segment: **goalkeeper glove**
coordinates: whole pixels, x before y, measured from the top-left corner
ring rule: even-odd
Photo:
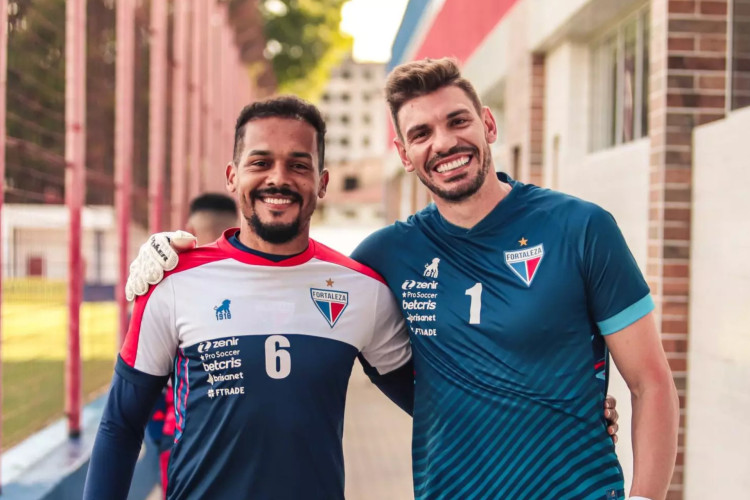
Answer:
[[[132,301],[138,295],[144,295],[148,290],[148,286],[157,284],[162,280],[164,271],[169,271],[175,268],[179,260],[178,253],[196,247],[196,237],[189,233],[180,230],[172,232],[162,232],[151,235],[146,243],[142,245],[136,258],[131,264],[125,289],[127,301]]]

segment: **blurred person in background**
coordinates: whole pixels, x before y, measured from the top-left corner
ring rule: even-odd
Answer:
[[[236,124],[234,155],[226,170],[227,189],[236,196],[241,210],[240,228],[229,229],[216,242],[185,252],[179,265],[145,296],[136,301],[130,327],[117,361],[114,377],[91,457],[84,494],[85,499],[126,499],[148,415],[171,373],[175,390],[176,426],[168,473],[168,498],[260,499],[341,499],[345,495],[342,441],[345,395],[355,357],[371,368],[371,379],[406,411],[411,412],[413,393],[411,354],[405,323],[389,290],[375,272],[309,238],[310,220],[319,198],[324,197],[329,177],[323,167],[325,125],[316,107],[294,97],[284,97],[253,103],[242,110]],[[166,241],[151,239],[146,247],[163,259]]]

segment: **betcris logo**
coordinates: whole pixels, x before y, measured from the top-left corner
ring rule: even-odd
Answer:
[[[408,280],[408,279],[403,282],[402,286],[402,290],[423,289],[428,289],[433,290],[437,289],[438,283],[437,281],[424,282],[420,282],[413,280]]]

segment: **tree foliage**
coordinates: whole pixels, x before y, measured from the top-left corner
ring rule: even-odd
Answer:
[[[330,70],[341,61],[351,48],[352,41],[350,37],[340,31],[341,9],[346,0],[266,0],[261,3],[260,9],[265,21],[264,28],[267,43],[264,55],[271,61],[277,80],[280,92],[291,93],[315,101],[327,82]]]

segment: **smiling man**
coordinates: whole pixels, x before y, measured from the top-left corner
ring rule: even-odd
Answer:
[[[630,498],[664,499],[671,476],[677,448],[678,401],[674,384],[652,315],[653,304],[649,290],[612,216],[596,205],[556,192],[521,183],[494,171],[489,145],[497,139],[497,124],[453,59],[423,60],[397,66],[387,78],[386,96],[397,133],[395,143],[406,171],[415,173],[433,194],[434,205],[367,238],[351,256],[381,273],[400,302],[410,328],[415,370],[413,468],[416,499],[489,498],[549,499],[625,499],[622,471],[611,441],[606,437],[600,411],[605,392],[608,349],[631,390],[633,406],[634,475]]]
[[[214,243],[183,253],[179,265],[146,295],[136,300],[129,331],[117,361],[110,393],[91,458],[84,499],[126,499],[149,411],[171,373],[174,392],[176,429],[168,471],[167,499],[298,499],[343,499],[344,487],[342,440],[345,395],[354,360],[359,356],[375,383],[406,411],[411,412],[413,389],[410,347],[404,321],[390,291],[375,272],[309,238],[310,219],[318,199],[324,196],[329,176],[323,168],[325,126],[317,108],[292,96],[247,105],[237,120],[233,160],[226,168],[226,188],[237,197],[241,213],[240,228],[228,230]]]

